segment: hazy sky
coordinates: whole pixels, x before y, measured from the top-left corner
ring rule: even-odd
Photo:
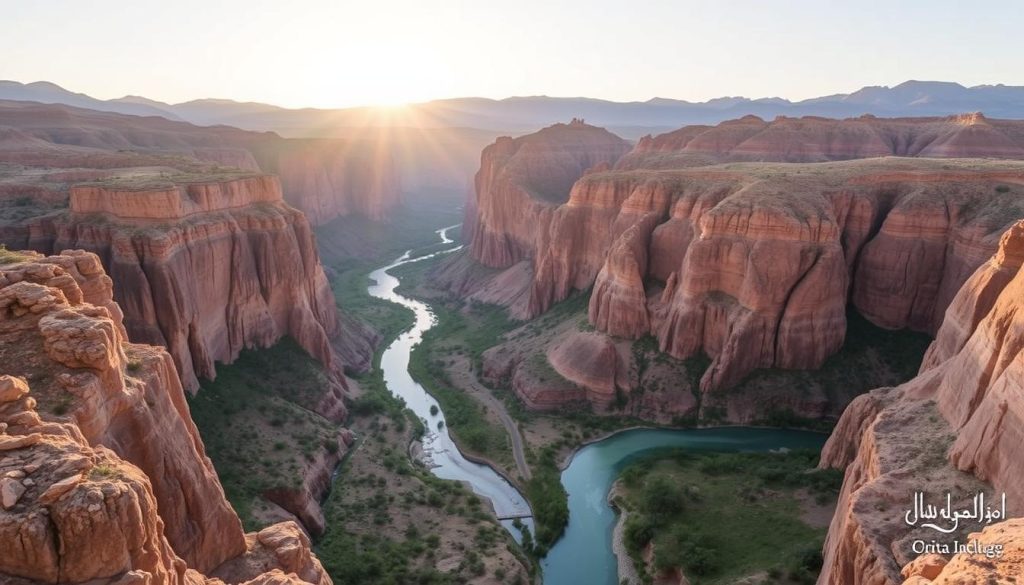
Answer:
[[[512,95],[588,96],[624,101],[664,97],[699,100],[728,95],[797,99],[853,90],[865,85],[893,85],[909,79],[1024,85],[1024,1],[876,0],[600,0],[578,1],[536,0],[380,0],[358,1],[304,0],[0,0],[0,79],[23,81],[47,80],[103,99],[135,94],[172,102],[210,96],[294,106],[330,107],[419,101],[456,96],[506,97]]]

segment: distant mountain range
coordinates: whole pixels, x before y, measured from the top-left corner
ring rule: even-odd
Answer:
[[[57,103],[96,110],[187,121],[199,125],[228,125],[250,130],[272,130],[286,136],[332,136],[351,128],[390,127],[430,129],[453,128],[482,130],[488,133],[524,133],[577,116],[629,138],[675,129],[688,124],[713,124],[751,114],[770,120],[777,116],[818,116],[841,118],[872,114],[885,117],[938,116],[980,111],[990,118],[1024,119],[1024,87],[999,85],[965,86],[952,82],[908,81],[893,87],[869,86],[848,94],[838,94],[793,102],[782,98],[724,97],[698,103],[657,97],[644,102],[615,102],[590,98],[514,97],[498,100],[482,98],[455,98],[415,104],[404,110],[390,111],[370,107],[335,109],[289,109],[267,104],[219,99],[203,99],[171,104],[136,96],[101,100],[65,89],[50,82],[23,83],[0,80],[0,99]]]

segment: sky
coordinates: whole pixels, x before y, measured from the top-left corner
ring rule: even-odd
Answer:
[[[24,82],[44,80],[103,99],[135,94],[171,103],[209,97],[265,102],[288,107],[340,107],[410,103],[448,97],[583,96],[626,102],[661,97],[700,101],[723,96],[806,98],[853,91],[867,85],[894,85],[909,79],[955,81],[966,85],[993,84],[1024,85],[1024,2],[1017,0],[843,0],[572,0],[445,0],[160,0],[0,0],[0,78]]]

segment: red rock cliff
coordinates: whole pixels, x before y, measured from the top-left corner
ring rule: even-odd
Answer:
[[[1008,546],[1007,556],[996,563],[979,556],[959,555],[943,570],[946,559],[938,559],[927,572],[921,559],[906,567],[916,556],[910,543],[919,538],[936,538],[936,532],[907,525],[901,511],[911,505],[915,491],[933,495],[951,489],[957,506],[979,490],[996,497],[1005,492],[1010,518],[1024,513],[1024,462],[1015,454],[1024,439],[1024,412],[1021,407],[1024,388],[1024,319],[1020,304],[1024,298],[1024,223],[1018,223],[1005,233],[996,254],[975,271],[953,300],[918,376],[900,387],[880,390],[859,398],[847,411],[822,453],[822,466],[847,467],[839,505],[826,542],[825,565],[818,583],[843,585],[903,583],[953,583],[996,582],[1020,573],[1020,520],[1011,520],[971,537],[966,533],[981,531],[976,524],[958,532],[961,541],[974,537]]]
[[[309,551],[309,541],[294,524],[278,525],[247,537],[226,499],[194,426],[170,355],[162,348],[127,343],[118,306],[112,300],[112,286],[96,255],[77,251],[47,258],[29,253],[0,266],[0,484],[3,510],[0,520],[0,581],[20,583],[219,583],[202,575],[222,566],[218,575],[229,582],[306,582],[321,585],[331,582]]]
[[[338,319],[334,299],[320,263],[311,227],[303,214],[283,203],[279,181],[273,176],[255,175],[208,181],[140,187],[115,183],[110,186],[77,186],[71,189],[70,211],[43,220],[24,246],[47,252],[81,247],[99,254],[114,281],[114,294],[125,313],[125,325],[131,340],[168,347],[186,389],[195,392],[199,378],[214,378],[216,362],[231,363],[245,347],[266,347],[288,334],[327,366],[334,366],[329,338],[338,332]]]
[[[543,234],[551,214],[557,206],[565,201],[573,184],[586,170],[596,166],[612,164],[629,149],[627,143],[604,129],[574,121],[569,124],[557,124],[530,135],[517,138],[502,137],[482,152],[480,169],[475,176],[477,218],[472,222],[471,249],[473,257],[487,266],[506,267],[532,255],[538,235]]]
[[[744,164],[675,171],[618,171],[590,173],[576,182],[567,203],[547,213],[547,222],[537,222],[529,314],[538,315],[574,291],[592,287],[589,320],[599,331],[635,339],[649,333],[659,338],[663,350],[679,358],[703,352],[714,358],[700,385],[706,390],[730,386],[758,367],[816,368],[843,344],[848,290],[855,306],[872,321],[889,329],[906,327],[934,333],[957,289],[995,249],[1000,232],[1024,213],[1019,193],[1024,183],[1024,163],[959,163],[956,170],[935,161],[890,159],[814,165],[766,165]]]

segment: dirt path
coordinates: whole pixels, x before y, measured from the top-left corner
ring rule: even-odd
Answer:
[[[477,378],[472,370],[472,366],[468,358],[464,356],[456,356],[455,362],[450,368],[450,376],[453,383],[461,390],[470,394],[486,406],[491,412],[495,413],[509,436],[511,441],[513,455],[518,473],[526,480],[531,479],[531,471],[525,457],[524,441],[518,425],[508,412],[503,402],[495,397]]]

